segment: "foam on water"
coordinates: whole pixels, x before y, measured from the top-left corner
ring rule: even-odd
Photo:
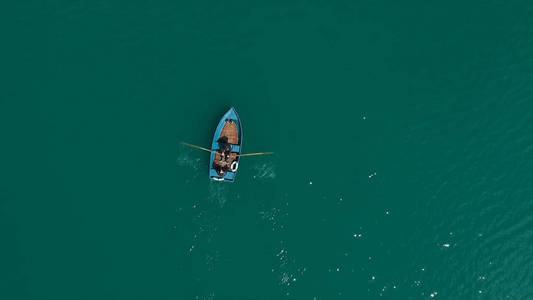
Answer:
[[[278,265],[274,268],[272,268],[272,272],[277,273],[278,283],[283,289],[286,293],[290,293],[291,288],[293,288],[295,284],[297,284],[299,278],[303,276],[307,270],[306,268],[301,266],[297,265],[295,258],[291,255],[289,253],[286,247],[284,247],[282,240],[280,243],[281,248],[276,255],[278,261]]]
[[[276,177],[276,169],[275,165],[271,162],[265,162],[256,164],[252,167],[253,171],[253,178],[256,179],[272,179]]]
[[[199,156],[194,153],[192,153],[190,149],[186,149],[182,146],[178,155],[176,159],[176,165],[183,168],[188,169],[188,170],[193,176],[193,178],[197,178],[200,174],[199,170],[202,166],[202,162]]]
[[[213,205],[217,206],[220,208],[224,207],[225,202],[226,203],[228,195],[228,183],[222,182],[217,182],[210,180],[208,190],[208,198],[207,198],[210,204]]]

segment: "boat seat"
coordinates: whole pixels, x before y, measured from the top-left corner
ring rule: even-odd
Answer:
[[[240,146],[238,145],[231,144],[232,150],[230,151],[235,152],[240,152]],[[216,151],[219,150],[219,146],[218,143],[215,143],[212,148],[212,150]]]
[[[235,173],[233,172],[229,172],[231,171],[227,172],[224,178],[226,179],[233,180],[234,180],[235,176]]]

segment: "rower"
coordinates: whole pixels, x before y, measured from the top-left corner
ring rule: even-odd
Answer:
[[[230,157],[231,150],[231,146],[230,144],[226,144],[222,154],[222,158],[223,157],[225,161],[229,161],[228,160]]]
[[[215,165],[214,168],[218,175],[222,177],[224,177],[227,172],[227,166],[219,165]]]

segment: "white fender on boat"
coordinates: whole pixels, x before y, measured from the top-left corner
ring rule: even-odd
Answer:
[[[238,163],[237,161],[233,161],[230,167],[231,167],[231,171],[233,172],[237,171],[238,167]]]

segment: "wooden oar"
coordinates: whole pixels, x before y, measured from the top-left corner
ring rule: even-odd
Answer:
[[[248,156],[252,156],[267,155],[274,154],[274,152],[259,152],[261,153],[256,153],[240,154],[236,155],[241,157]],[[202,150],[209,152],[216,152],[216,151],[205,148],[193,144],[185,143],[187,142],[182,142],[182,144],[187,146]]]
[[[236,156],[242,157],[246,156],[250,156],[267,155],[274,154],[274,152],[262,152],[258,153],[254,153],[242,154]]]
[[[215,152],[217,151],[213,151],[209,149],[205,148],[192,144],[186,143],[187,142],[182,142],[182,144],[188,146],[198,149],[203,150],[209,152]]]

